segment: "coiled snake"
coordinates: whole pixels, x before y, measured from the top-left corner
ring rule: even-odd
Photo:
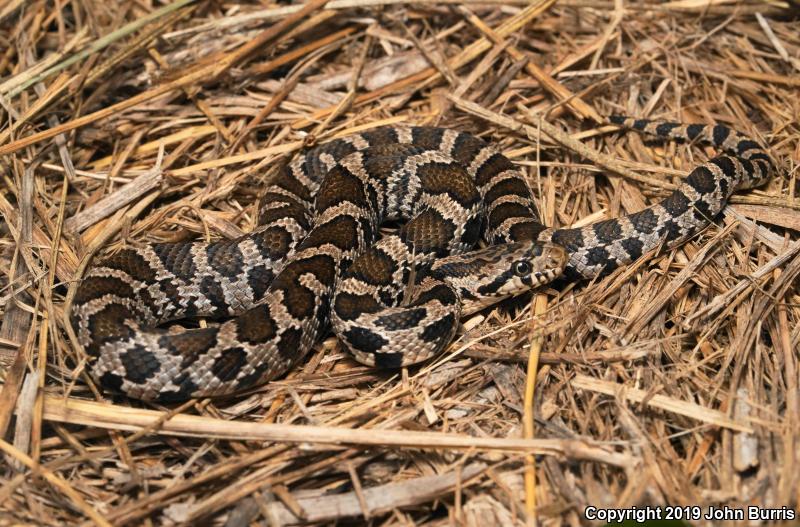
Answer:
[[[124,249],[88,271],[74,298],[71,318],[80,342],[94,359],[90,372],[104,386],[138,399],[166,401],[229,394],[280,376],[305,356],[330,325],[359,361],[372,365],[400,366],[426,359],[444,348],[454,336],[460,316],[554,279],[564,271],[587,279],[621,266],[662,245],[672,248],[705,225],[719,212],[734,189],[755,186],[769,177],[773,169],[766,152],[755,142],[724,126],[687,125],[612,117],[613,123],[666,138],[707,141],[727,152],[694,169],[670,196],[641,212],[575,229],[549,229],[539,223],[534,202],[522,173],[510,161],[482,141],[466,133],[431,127],[386,127],[325,143],[290,163],[265,189],[256,231],[235,240],[160,244]],[[229,319],[217,325],[175,333],[156,326],[172,320],[198,316]],[[380,224],[395,220],[406,221],[397,234],[375,241]],[[470,253],[482,237],[490,246]],[[400,294],[413,276],[410,291]]]

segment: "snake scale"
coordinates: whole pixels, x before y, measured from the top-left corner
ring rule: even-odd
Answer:
[[[393,367],[419,362],[442,350],[454,336],[460,316],[548,282],[563,273],[588,279],[622,266],[659,247],[675,247],[719,214],[733,190],[755,186],[769,178],[774,168],[763,148],[751,139],[722,125],[695,125],[612,117],[611,121],[623,127],[669,139],[708,142],[726,152],[693,169],[678,188],[660,202],[634,214],[571,229],[551,229],[541,224],[524,175],[505,157],[478,138],[463,132],[431,127],[383,127],[322,144],[291,162],[270,182],[261,200],[257,230],[236,240],[155,244],[123,249],[89,270],[77,291],[70,317],[81,344],[93,359],[91,374],[106,388],[137,398],[164,402],[229,394],[275,379],[300,361],[331,325],[342,343],[364,364]],[[158,326],[187,316],[226,319],[218,324],[176,332]],[[385,221],[405,222],[396,234],[378,239],[379,228]],[[490,245],[474,251],[481,238]]]

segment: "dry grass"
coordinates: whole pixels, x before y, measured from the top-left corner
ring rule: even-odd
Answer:
[[[665,505],[797,507],[800,478],[800,407],[797,366],[800,333],[800,201],[797,196],[800,153],[800,22],[786,2],[683,0],[661,4],[598,0],[410,3],[382,0],[311,1],[306,7],[182,1],[164,6],[130,2],[7,0],[0,2],[0,164],[3,170],[0,197],[0,354],[4,372],[0,403],[1,451],[0,524],[148,524],[275,525],[344,519],[375,524],[580,525],[585,507]],[[106,254],[128,243],[236,236],[253,228],[258,190],[281,157],[316,142],[387,123],[438,124],[478,133],[528,169],[546,225],[580,224],[637,210],[666,193],[690,167],[714,151],[694,146],[655,143],[604,125],[601,116],[614,113],[728,124],[768,144],[782,172],[764,188],[737,194],[718,222],[676,251],[648,258],[593,283],[560,283],[540,294],[471,319],[445,356],[423,366],[395,372],[366,369],[350,360],[331,338],[319,345],[302,368],[241,398],[196,401],[165,410],[95,391],[84,371],[86,364],[64,324],[65,300],[93,254]]]

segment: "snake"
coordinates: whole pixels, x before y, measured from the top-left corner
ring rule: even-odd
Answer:
[[[255,230],[237,239],[144,244],[121,249],[89,269],[75,292],[70,317],[77,339],[90,358],[90,374],[105,389],[146,401],[169,402],[239,393],[280,377],[301,361],[330,329],[360,363],[378,367],[402,367],[426,360],[444,350],[456,335],[461,317],[561,278],[588,279],[603,275],[660,249],[676,247],[714,220],[735,190],[754,187],[767,180],[775,169],[765,149],[745,135],[721,124],[705,125],[610,116],[611,124],[665,139],[708,143],[725,152],[694,168],[666,198],[638,212],[576,228],[553,228],[542,225],[525,173],[494,147],[469,133],[443,128],[419,126],[383,126],[322,143],[284,164],[263,189]],[[207,323],[189,329],[168,326],[173,321],[202,317]],[[388,223],[400,226],[381,237],[381,228]]]

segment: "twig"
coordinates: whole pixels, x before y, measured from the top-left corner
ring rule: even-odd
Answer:
[[[633,401],[681,415],[712,425],[748,433],[754,432],[750,426],[734,421],[721,412],[692,403],[659,394],[653,394],[643,390],[632,388],[608,381],[601,380],[578,374],[571,381],[571,385],[576,388],[588,390],[613,396],[620,394],[627,399]]]
[[[297,497],[297,501],[307,513],[305,518],[298,518],[284,505],[274,502],[268,505],[269,510],[282,525],[291,525],[312,522],[328,522],[360,515],[364,506],[378,514],[400,508],[425,503],[452,491],[459,484],[463,486],[476,483],[476,477],[487,468],[484,464],[476,463],[467,466],[463,470],[450,472],[440,475],[426,476],[399,482],[382,485],[363,490],[363,494],[357,491],[318,497]]]
[[[563,455],[580,459],[590,459],[617,466],[626,466],[630,461],[627,456],[597,444],[576,440],[539,439],[535,440],[474,437],[450,434],[393,430],[381,430],[379,434],[372,430],[319,426],[305,426],[229,421],[191,415],[175,415],[158,430],[159,434],[190,437],[328,444],[333,445],[370,445],[387,447],[469,449],[526,452],[545,455]],[[162,416],[159,412],[58,397],[46,396],[44,414],[46,419],[62,422],[122,430],[136,431]]]

